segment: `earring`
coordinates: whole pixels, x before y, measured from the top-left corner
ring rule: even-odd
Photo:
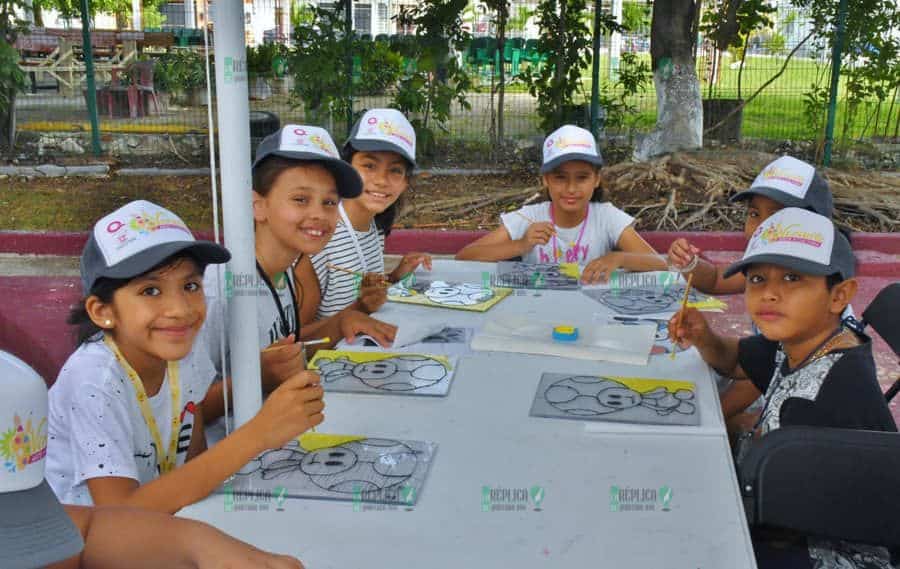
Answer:
[[[112,325],[112,321],[108,319],[104,321],[104,325],[107,327],[111,327]]]

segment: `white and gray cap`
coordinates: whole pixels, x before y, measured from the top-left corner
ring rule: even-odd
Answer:
[[[404,115],[398,109],[372,109],[364,113],[354,126],[344,148],[350,147],[358,151],[387,151],[397,153],[410,163],[411,167],[416,168],[416,134],[414,128]]]
[[[82,252],[80,268],[84,296],[88,296],[99,278],[127,279],[141,275],[177,253],[187,252],[201,265],[226,263],[231,256],[227,249],[213,242],[196,240],[187,225],[174,213],[149,201],[139,200],[128,203],[97,221]]]
[[[595,138],[588,130],[572,125],[564,125],[553,132],[545,138],[543,145],[543,159],[540,173],[545,174],[553,170],[565,162],[578,160],[583,161],[599,166],[605,164],[597,146]]]
[[[30,569],[55,563],[78,554],[85,547],[80,532],[67,514],[44,478],[48,433],[48,397],[46,383],[34,370],[21,360],[6,352],[0,351],[0,460],[3,464],[0,470],[0,527],[0,567],[7,569]]]
[[[790,156],[783,156],[769,163],[757,176],[749,188],[736,194],[729,199],[733,202],[748,200],[754,195],[762,195],[788,207],[796,207],[806,209],[829,218],[833,215],[833,198],[828,183],[812,165]]]
[[[255,159],[252,166],[254,170],[267,158],[274,156],[301,161],[314,161],[320,163],[334,176],[339,196],[343,198],[355,198],[362,193],[362,180],[354,168],[342,160],[330,135],[325,129],[314,126],[289,124],[284,126],[276,132],[264,138],[257,148]]]
[[[728,277],[739,272],[745,272],[753,264],[772,264],[792,269],[804,274],[820,276],[840,275],[844,280],[855,276],[855,261],[849,241],[835,226],[829,218],[804,209],[789,207],[778,211],[763,222],[752,235],[742,259],[729,267],[723,274]]]

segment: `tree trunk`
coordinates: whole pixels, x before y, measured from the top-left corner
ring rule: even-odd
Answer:
[[[694,50],[695,35],[692,31],[696,7],[694,0],[654,1],[651,34],[651,58],[657,97],[657,122],[654,130],[639,141],[633,157],[641,162],[655,156],[684,149],[702,148],[702,107],[700,85],[697,77]]]
[[[8,90],[7,97],[9,101],[9,109],[0,116],[0,136],[6,144],[7,156],[11,159],[14,154],[16,138],[16,89]]]
[[[752,32],[747,34],[743,45],[742,54],[737,80],[737,99],[740,100],[742,93],[742,77],[745,66],[745,63],[747,59],[747,51],[749,44],[750,39]]]
[[[498,148],[502,145],[504,138],[504,110],[505,88],[505,66],[504,53],[506,37],[505,37],[507,20],[506,11],[509,8],[499,7],[498,22],[498,27],[497,48],[499,56],[499,75],[497,121],[497,139],[496,143]]]

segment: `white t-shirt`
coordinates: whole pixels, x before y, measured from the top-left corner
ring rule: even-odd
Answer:
[[[529,263],[576,263],[583,265],[614,250],[623,231],[634,223],[634,218],[607,202],[590,202],[587,220],[572,228],[562,228],[557,226],[557,236],[545,245],[535,246],[523,256],[522,261]],[[512,240],[518,240],[525,235],[530,222],[516,212],[501,214],[501,220]],[[551,222],[550,214],[551,202],[543,202],[538,204],[525,206],[518,211],[536,222]],[[578,241],[583,227],[584,233]],[[554,242],[556,251],[554,255]]]
[[[104,477],[126,477],[145,484],[159,477],[157,450],[138,404],[134,387],[112,353],[103,340],[84,343],[66,361],[56,381],[49,391],[49,434],[46,473],[46,479],[60,500],[65,504],[92,505],[92,499],[86,482],[90,479]],[[177,450],[176,466],[184,464],[194,424],[194,406],[203,400],[215,372],[204,350],[195,350],[179,363],[180,398],[177,408],[181,421]],[[161,441],[167,453],[171,434],[171,404],[170,379],[167,373],[159,392],[148,399],[160,433]]]
[[[223,355],[230,363],[230,348],[228,344],[227,321],[227,298],[219,294],[219,285],[225,289],[225,294],[252,294],[257,300],[257,329],[258,347],[260,351],[280,339],[299,329],[296,324],[295,313],[295,299],[291,294],[291,286],[296,291],[296,285],[293,275],[293,270],[289,268],[285,273],[286,277],[279,279],[274,279],[272,283],[280,301],[287,325],[286,329],[277,305],[268,286],[258,273],[239,280],[232,278],[226,281],[224,265],[209,265],[204,274],[204,292],[207,304],[207,318],[195,343],[195,349],[202,349],[208,354],[214,368],[216,379],[220,381],[223,376]],[[208,447],[213,445],[225,438],[226,434],[225,418],[221,418],[206,426],[206,436]],[[225,341],[224,355],[221,343],[223,337]],[[289,288],[285,279],[290,279],[291,285]],[[227,372],[231,374],[230,365]]]
[[[257,298],[257,336],[261,350],[298,329],[295,317],[295,299],[290,292],[292,287],[296,292],[296,285],[291,268],[285,272],[286,278],[290,279],[291,287],[287,285],[285,278],[275,279],[272,283],[281,304],[287,325],[286,330],[277,306],[270,290],[263,279],[257,273],[236,284],[234,278],[230,279],[231,285],[226,284],[224,265],[209,265],[205,271],[203,284],[207,305],[207,317],[196,343],[203,344],[220,377],[222,373],[222,359],[221,338],[224,337],[226,343],[225,356],[229,358],[230,350],[227,344],[227,298],[223,298],[218,291],[219,286],[226,287],[226,294],[250,294]],[[217,269],[221,280],[217,283]],[[228,288],[233,290],[229,293]]]
[[[334,235],[322,251],[311,258],[320,285],[321,299],[317,314],[318,319],[327,318],[339,312],[357,300],[359,291],[356,282],[356,277],[346,272],[328,268],[329,263],[354,271],[376,273],[384,273],[384,236],[372,221],[368,230],[363,232],[353,230],[342,222],[338,223]],[[364,264],[350,234],[350,230],[354,231],[361,251],[365,260]]]

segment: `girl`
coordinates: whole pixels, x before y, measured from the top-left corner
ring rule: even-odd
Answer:
[[[299,272],[306,294],[301,315],[304,323],[332,316],[349,307],[372,313],[386,301],[386,288],[384,284],[384,238],[388,236],[400,205],[400,199],[409,186],[410,177],[415,167],[415,131],[403,114],[393,109],[376,109],[366,112],[354,126],[349,139],[343,148],[342,157],[362,176],[363,193],[354,199],[343,199],[339,205],[340,220],[333,237],[322,251],[300,264]],[[387,276],[388,281],[395,282],[421,265],[431,269],[431,256],[421,253],[412,253],[404,256],[398,267]],[[352,274],[334,267],[340,267],[366,276],[361,282]]]
[[[171,513],[204,497],[264,449],[280,446],[323,420],[322,390],[315,372],[299,372],[282,384],[267,401],[258,415],[215,448],[205,452],[201,401],[214,374],[203,350],[190,351],[207,314],[200,277],[206,264],[224,264],[230,256],[226,249],[212,243],[195,241],[188,227],[173,213],[147,201],[135,201],[98,220],[81,256],[81,274],[85,300],[73,310],[69,322],[78,326],[79,347],[67,360],[50,392],[47,481],[65,504],[127,505]]]
[[[296,340],[322,337],[351,339],[359,333],[367,333],[385,346],[392,341],[395,327],[372,318],[354,309],[304,327],[301,335],[298,315],[300,302],[309,287],[296,278],[296,264],[321,250],[334,232],[338,216],[338,198],[352,198],[360,195],[362,184],[356,171],[341,159],[328,132],[315,126],[287,125],[260,143],[253,166],[253,210],[257,275],[238,284],[250,286],[250,291],[234,291],[235,294],[253,294],[257,299],[257,328],[261,358],[263,390],[268,393],[286,379],[303,369],[302,347]],[[220,377],[223,377],[222,354],[219,345],[226,324],[225,299],[211,297],[210,318],[203,331],[204,343]],[[209,421],[224,415],[224,382],[215,382],[204,402],[205,419]],[[225,435],[222,423],[209,430],[209,441],[215,441]],[[208,270],[207,278],[212,280],[216,276]],[[265,349],[274,345],[279,349]],[[213,285],[208,290],[218,290]]]
[[[642,239],[633,227],[634,218],[607,202],[602,202],[601,176],[599,170],[603,162],[593,137],[587,130],[567,124],[546,137],[543,149],[542,181],[551,201],[528,206],[501,216],[501,226],[462,249],[455,257],[462,260],[497,261],[519,256],[528,263],[576,263],[583,266],[582,281],[588,283],[605,282],[618,267],[634,270],[664,269],[651,246]]]

